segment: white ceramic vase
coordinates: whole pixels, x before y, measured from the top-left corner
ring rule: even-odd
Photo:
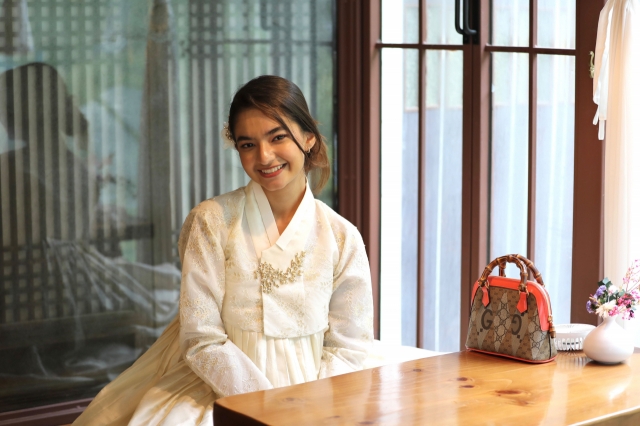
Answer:
[[[617,324],[615,317],[606,317],[600,325],[590,332],[586,337],[583,344],[583,350],[586,355],[593,360],[605,364],[616,364],[626,360],[632,355],[634,348],[632,336],[627,331]]]

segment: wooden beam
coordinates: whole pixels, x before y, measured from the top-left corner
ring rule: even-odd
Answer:
[[[591,124],[597,108],[592,99],[592,81],[589,71],[590,58],[589,52],[595,49],[599,14],[606,1],[602,0],[576,2],[576,57],[575,70],[576,74],[575,101],[576,106],[575,125],[574,177],[572,277],[571,286],[571,322],[595,324],[598,317],[587,313],[585,306],[590,293],[594,292],[598,281],[603,278],[603,189],[604,167],[604,142],[597,139],[598,127]]]

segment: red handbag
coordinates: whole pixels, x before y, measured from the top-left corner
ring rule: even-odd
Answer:
[[[534,363],[542,363],[551,361],[556,357],[555,336],[550,299],[540,273],[532,262],[522,255],[507,255],[495,259],[489,263],[473,287],[470,319],[466,345],[468,350],[492,354]],[[507,278],[504,273],[507,262],[515,264],[520,270],[520,279]],[[489,276],[497,265],[499,269],[499,276]],[[527,280],[530,271],[535,278],[535,282]]]

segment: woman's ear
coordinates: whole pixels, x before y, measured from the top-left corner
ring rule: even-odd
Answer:
[[[312,133],[308,133],[307,135],[306,133],[305,150],[307,152],[308,152],[312,149],[316,142],[316,138],[314,134]]]

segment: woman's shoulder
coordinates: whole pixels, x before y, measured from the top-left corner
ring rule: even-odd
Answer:
[[[361,236],[356,226],[354,225],[348,220],[336,212],[329,206],[321,200],[316,199],[316,211],[320,217],[319,220],[326,220],[329,224],[335,236],[339,238],[344,238],[353,235],[361,239]]]
[[[242,217],[242,210],[244,206],[245,193],[244,188],[239,188],[233,191],[218,195],[203,201],[193,207],[188,216],[185,223],[196,220],[207,222],[212,225],[229,227],[233,222]]]
[[[223,194],[214,197],[203,201],[194,207],[187,216],[182,226],[178,243],[181,253],[187,241],[193,233],[207,235],[224,242],[227,238],[231,228],[238,223],[238,219],[242,217],[242,210],[244,206],[244,192],[243,187],[239,189]]]
[[[206,214],[213,211],[240,210],[244,207],[245,192],[243,187],[232,191],[212,197],[201,202],[192,209],[190,213],[197,214]]]

